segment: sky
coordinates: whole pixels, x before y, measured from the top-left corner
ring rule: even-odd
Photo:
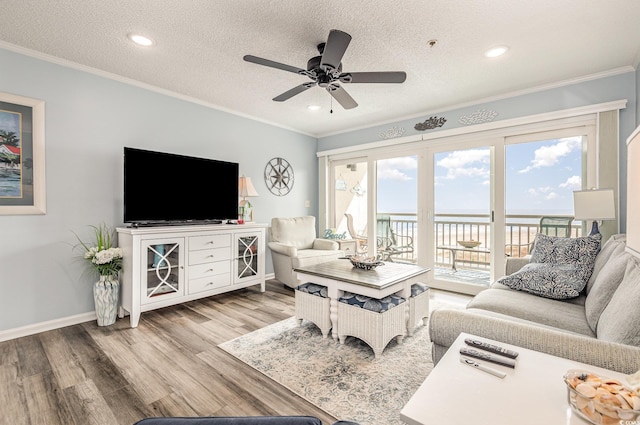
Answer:
[[[3,130],[7,132],[15,132],[19,137],[20,131],[20,124],[19,126],[20,115],[16,113],[4,111],[0,110],[0,130]]]
[[[582,148],[582,137],[575,137],[509,145],[506,148],[506,214],[573,214],[573,190],[581,190]],[[488,213],[490,209],[490,148],[477,148],[435,154],[435,195],[436,213]],[[417,156],[378,161],[378,211],[391,212],[416,212],[417,172]]]

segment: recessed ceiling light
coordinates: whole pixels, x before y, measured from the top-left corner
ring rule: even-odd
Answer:
[[[492,58],[500,56],[504,54],[510,49],[506,46],[496,46],[486,51],[484,55],[489,58]]]
[[[317,105],[309,105],[308,104],[307,109],[311,111],[316,111],[321,109],[321,106]]]
[[[129,39],[138,45],[146,47],[151,46],[154,44],[153,40],[147,37],[137,34],[131,33],[127,35]]]

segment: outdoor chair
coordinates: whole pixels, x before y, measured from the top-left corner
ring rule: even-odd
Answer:
[[[356,253],[359,254],[366,253],[368,248],[367,243],[367,235],[359,235],[355,229],[354,222],[352,214],[346,213],[344,215],[347,220],[347,229],[350,236],[353,240],[356,240],[357,244],[356,249]]]
[[[388,261],[394,261],[394,257],[398,257],[408,254],[413,254],[414,249],[413,244],[413,239],[411,236],[397,235],[393,230],[391,226],[391,218],[387,215],[380,215],[377,219],[377,250],[383,260]]]
[[[571,237],[572,223],[575,217],[567,216],[541,216],[538,232],[548,236],[565,237]],[[507,244],[505,252],[510,256],[514,256],[519,257],[523,248],[526,248],[525,255],[529,255],[533,250],[535,240],[524,244]]]

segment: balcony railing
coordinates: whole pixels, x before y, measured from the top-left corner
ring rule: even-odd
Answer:
[[[490,238],[490,216],[481,214],[437,214],[434,221],[436,240],[436,267],[451,267],[452,263],[451,255],[456,255],[456,264],[458,268],[482,270],[489,270],[490,258],[493,244]],[[505,232],[506,238],[504,243],[507,256],[517,257],[527,255],[538,231],[541,215],[507,215]],[[412,237],[414,250],[410,253],[393,256],[394,261],[416,262],[419,254],[417,250],[417,232],[418,226],[415,214],[399,213],[379,213],[391,217],[391,227],[397,235],[408,236]],[[480,247],[477,251],[451,251],[450,249],[437,247],[458,246],[457,242],[462,240],[473,240],[481,242]],[[571,228],[571,237],[577,237],[582,235],[582,225],[574,222]]]

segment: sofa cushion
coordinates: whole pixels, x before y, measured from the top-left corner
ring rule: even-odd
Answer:
[[[414,297],[423,293],[429,289],[430,289],[427,285],[420,283],[415,283],[411,285],[411,291],[410,297]]]
[[[607,341],[636,346],[640,346],[640,308],[638,307],[640,298],[640,260],[632,256],[628,261],[624,276],[617,289],[606,307],[600,316],[597,325],[597,337]]]
[[[570,303],[578,305],[583,306],[585,305],[586,297],[584,294],[581,294],[577,297],[573,298],[563,299],[562,302]],[[497,289],[509,291],[513,291],[512,289],[507,286],[502,284],[498,281],[497,281],[490,285],[490,288],[495,289]]]
[[[586,320],[583,306],[569,302],[555,300],[534,296],[524,292],[492,288],[483,291],[476,295],[467,305],[467,309],[479,309],[494,312],[564,330],[594,337],[595,333],[591,329]]]
[[[379,299],[366,296],[345,291],[342,297],[339,298],[339,302],[379,313],[384,312],[404,302],[405,299],[397,295],[392,295]]]
[[[297,290],[301,292],[306,293],[320,297],[324,298],[328,298],[328,288],[325,286],[319,285],[309,282],[302,284],[295,288]]]
[[[292,268],[294,269],[313,265],[337,259],[345,254],[343,251],[329,250],[322,250],[309,249],[305,250],[298,250],[297,257],[291,257]]]
[[[531,258],[531,263],[540,263],[570,265],[574,265],[578,277],[583,280],[585,285],[593,272],[595,260],[600,248],[601,235],[572,238],[554,237],[538,233],[535,238],[534,247]]]
[[[626,244],[626,234],[618,234],[610,237],[602,247],[595,260],[592,274],[587,284],[586,293],[588,294],[591,289],[598,274],[613,255],[624,252]]]
[[[586,298],[585,307],[585,312],[587,320],[592,330],[596,330],[598,321],[601,314],[608,304],[616,291],[624,276],[627,264],[632,255],[622,251],[622,253],[611,255],[609,259],[603,266],[595,277],[592,287]]]
[[[577,297],[585,286],[586,282],[583,278],[580,267],[570,264],[529,263],[516,273],[500,278],[497,282],[502,284],[512,289],[526,292],[546,298],[559,299],[564,299]]]

